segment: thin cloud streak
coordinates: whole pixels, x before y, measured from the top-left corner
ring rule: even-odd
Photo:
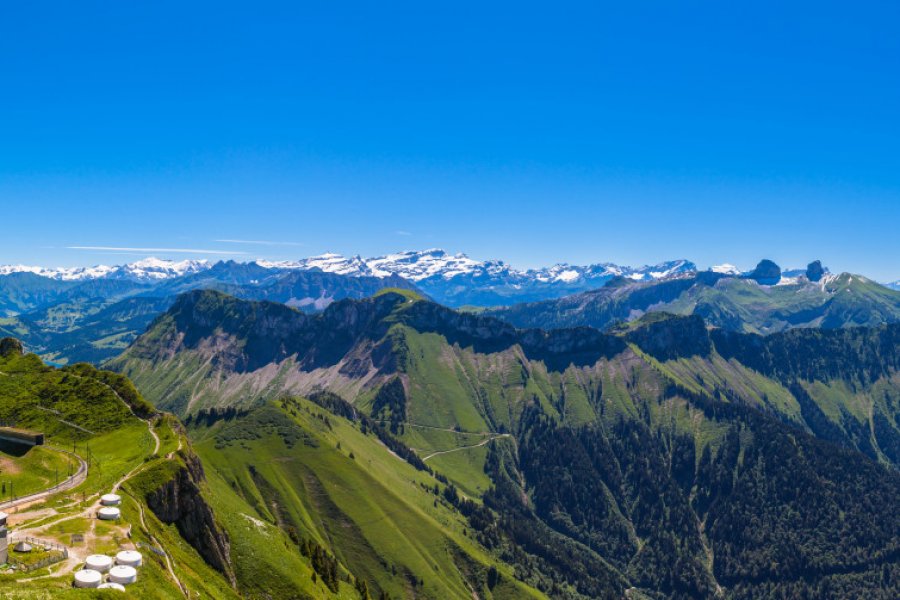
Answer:
[[[216,239],[214,242],[225,243],[257,245],[270,246],[304,246],[305,244],[297,242],[267,241],[269,240],[253,240],[231,239]]]
[[[394,232],[396,235],[405,236],[410,236],[414,235],[411,232],[403,230],[398,230]]]
[[[106,246],[66,246],[67,249],[75,250],[96,251],[106,252],[110,251],[117,252],[152,253],[168,253],[191,254],[222,255],[245,255],[249,253],[238,251],[230,251],[203,249],[163,248],[114,247]]]

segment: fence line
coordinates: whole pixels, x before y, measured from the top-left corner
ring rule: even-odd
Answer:
[[[10,536],[10,546],[22,541],[34,546],[40,546],[50,552],[56,553],[48,556],[35,563],[26,564],[21,561],[11,557],[10,563],[16,566],[24,572],[29,572],[52,565],[65,560],[69,558],[68,548],[61,544],[54,542],[43,540],[29,536]]]

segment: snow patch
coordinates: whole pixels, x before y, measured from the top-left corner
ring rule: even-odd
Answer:
[[[712,272],[729,275],[740,275],[741,271],[735,265],[727,263],[722,264],[713,266],[710,269]]]

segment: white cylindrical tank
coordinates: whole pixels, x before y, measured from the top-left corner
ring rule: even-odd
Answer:
[[[113,565],[113,559],[106,555],[97,554],[88,556],[85,561],[85,568],[103,573],[107,572]]]
[[[110,582],[102,584],[97,589],[114,589],[120,591],[125,591],[125,587],[121,584]]]
[[[101,496],[101,504],[105,506],[118,506],[121,502],[121,497],[118,495],[113,493],[109,493]]]
[[[140,552],[133,550],[124,550],[116,554],[116,562],[118,565],[122,565],[134,567],[138,567],[142,565],[142,556]]]
[[[90,569],[83,569],[74,573],[74,586],[78,588],[96,588],[101,584],[102,578],[102,574],[98,571]]]
[[[137,578],[137,573],[134,567],[122,565],[116,565],[109,570],[108,581],[112,583],[116,583],[124,585],[130,584],[135,582]]]
[[[104,507],[98,510],[98,518],[102,520],[117,520],[120,516],[120,509],[113,507]]]

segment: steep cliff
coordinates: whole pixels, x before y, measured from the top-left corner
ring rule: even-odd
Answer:
[[[229,537],[217,522],[215,514],[203,495],[205,476],[201,460],[190,450],[181,449],[172,459],[139,473],[129,485],[141,495],[158,519],[166,524],[175,524],[180,534],[203,558],[208,564],[224,575],[234,584],[235,580],[231,559]]]

